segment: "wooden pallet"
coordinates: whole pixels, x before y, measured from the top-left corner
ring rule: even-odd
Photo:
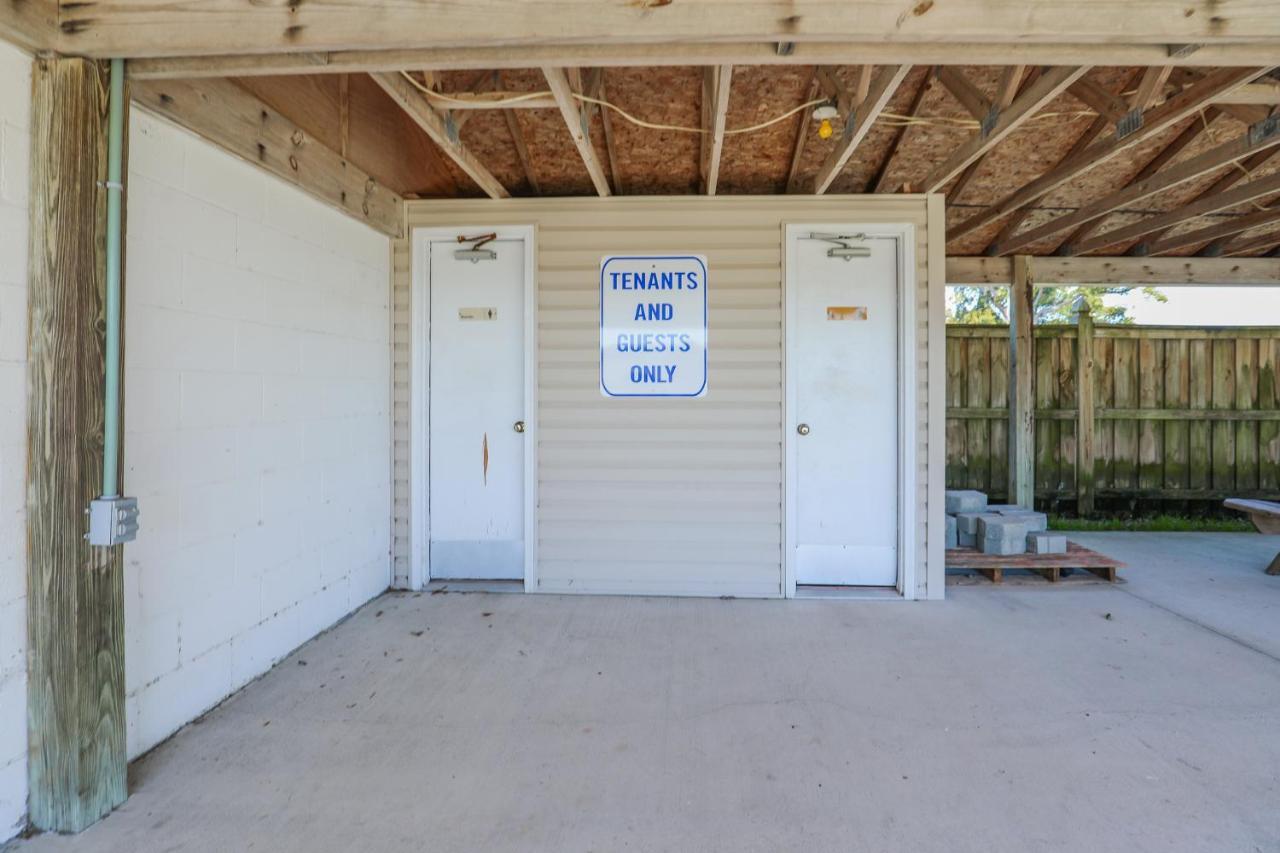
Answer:
[[[980,573],[993,583],[1002,583],[1004,571],[1009,569],[1028,570],[1040,575],[1050,582],[1055,583],[1060,581],[1062,569],[1080,569],[1085,570],[1109,582],[1116,582],[1118,569],[1124,567],[1123,563],[1068,541],[1068,551],[1064,554],[1029,554],[1002,556],[986,554],[972,548],[947,549],[946,554],[946,568],[971,570]]]

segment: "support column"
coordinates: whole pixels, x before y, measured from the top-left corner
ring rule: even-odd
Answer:
[[[1084,517],[1092,515],[1094,508],[1095,486],[1095,394],[1096,384],[1094,352],[1094,326],[1089,305],[1082,296],[1076,303],[1077,321],[1077,359],[1076,363],[1077,415],[1076,435],[1077,439],[1076,481],[1077,485],[1077,515]]]
[[[31,144],[28,376],[28,637],[29,815],[38,829],[76,833],[104,816],[126,799],[122,548],[96,548],[85,542],[87,505],[98,493],[103,467],[105,340],[104,317],[107,189],[108,65],[81,58],[37,58],[33,68],[33,132]]]
[[[1034,452],[1035,432],[1034,409],[1034,347],[1033,284],[1029,256],[1020,255],[1012,258],[1013,278],[1010,289],[1009,307],[1010,315],[1010,421],[1008,433],[1008,502],[1029,507],[1034,505]]]

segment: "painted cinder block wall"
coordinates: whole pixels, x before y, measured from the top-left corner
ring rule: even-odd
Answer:
[[[390,250],[388,239],[177,127],[135,108],[132,112],[126,258],[125,489],[140,499],[142,533],[125,551],[126,688],[129,755],[137,756],[271,666],[287,653],[388,587],[390,576],[389,282]]]
[[[135,108],[130,123],[125,302],[125,491],[140,498],[142,532],[125,550],[126,711],[129,757],[138,756],[388,586],[390,577],[390,357],[390,249],[388,239],[190,134]],[[0,43],[0,842],[22,829],[27,800],[25,534],[27,219],[30,57]]]
[[[27,748],[26,709],[26,539],[25,522],[27,275],[29,140],[31,101],[31,57],[0,41],[0,842],[20,830],[26,812]]]

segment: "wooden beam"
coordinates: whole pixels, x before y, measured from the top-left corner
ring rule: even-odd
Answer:
[[[799,191],[799,166],[802,160],[806,142],[810,133],[815,132],[812,125],[814,108],[812,106],[801,112],[801,121],[797,127],[796,136],[793,146],[791,160],[785,185],[785,192],[794,193]],[[814,101],[821,88],[821,84],[815,68],[804,102]]]
[[[887,186],[887,177],[894,158],[900,147],[909,127],[909,123],[904,123],[895,129],[893,138],[876,172],[869,182],[866,192],[879,193],[887,191],[892,188]],[[909,119],[913,119],[918,115],[926,95],[930,87],[930,82],[933,76],[931,68],[925,74],[910,103],[906,114]]]
[[[608,197],[611,193],[607,180],[589,136],[589,125],[584,119],[584,114],[580,111],[564,69],[548,66],[541,69],[552,92],[573,142],[579,153],[598,194],[603,197]]]
[[[704,183],[704,187],[706,195],[715,195],[716,191],[723,147],[733,68],[731,64],[706,69],[709,85],[713,98],[711,106],[710,147]]]
[[[1100,114],[1076,140],[1066,154],[1056,161],[1054,168],[1069,161],[1085,150],[1105,131],[1119,119]],[[1009,239],[1016,234],[1024,221],[1032,213],[1031,202],[1013,213],[1006,221],[997,234],[984,249],[984,254],[992,253],[993,247]],[[1074,88],[1089,78],[1081,78],[1070,91],[1079,99],[1080,95]],[[1104,97],[1110,98],[1119,96],[1112,96],[1104,89],[1097,87]],[[1121,99],[1120,106],[1124,108],[1125,104]]]
[[[436,144],[446,156],[453,160],[491,199],[507,198],[510,194],[501,183],[460,140],[456,128],[429,103],[428,98],[399,73],[372,74],[374,80]]]
[[[1118,95],[1113,94],[1095,82],[1086,77],[1075,82],[1069,89],[1072,95],[1113,124],[1121,120],[1128,111],[1128,104]]]
[[[31,139],[27,383],[27,635],[28,811],[33,826],[46,831],[79,832],[126,800],[124,609],[122,547],[92,547],[85,541],[85,511],[101,487],[105,359],[104,312],[108,88],[107,65],[76,58],[37,58],[33,68],[33,122]]]
[[[31,53],[54,51],[61,35],[58,28],[58,5],[56,0],[0,0],[0,40],[8,41]]]
[[[1221,253],[1222,257],[1233,257],[1243,253],[1272,248],[1280,244],[1280,231],[1272,231],[1258,235],[1232,241],[1225,245]]]
[[[1247,134],[1154,174],[1145,180],[1134,183],[1074,211],[1022,232],[990,247],[988,254],[1010,254],[1059,232],[1097,219],[1117,210],[1219,169],[1259,151],[1280,145],[1280,122],[1276,127],[1255,137]],[[1117,241],[1098,243],[1104,237],[1096,236],[1071,245],[1062,245],[1061,254],[1081,254]]]
[[[322,146],[295,124],[231,81],[194,80],[190,81],[138,81],[133,88],[133,97],[140,105],[187,128],[217,146],[281,178],[328,205],[390,236],[400,236],[403,201],[399,195],[383,186],[329,148]]]
[[[1039,68],[1029,75],[1025,74],[1026,66],[1011,66],[1003,69],[997,89],[997,99],[994,106],[999,110],[1005,110],[1010,106],[1021,88],[1028,86],[1039,77]],[[959,199],[988,156],[993,152],[989,149],[967,166],[960,174],[948,190],[948,197],[951,202]]]
[[[1280,207],[1274,206],[1230,218],[1215,225],[1176,234],[1152,243],[1148,246],[1147,255],[1158,255],[1190,246],[1220,241],[1219,249],[1209,252],[1208,257],[1220,255],[1224,238],[1229,238],[1258,227],[1280,223]]]
[[[1172,227],[1210,213],[1229,209],[1280,192],[1280,173],[1274,173],[1224,192],[1201,198],[1166,213],[1156,215],[1090,238],[1073,248],[1079,253],[1089,252],[1119,243],[1130,241],[1149,233]]]
[[[1000,112],[987,131],[979,130],[945,160],[930,172],[923,185],[923,192],[937,192],[967,167],[981,157],[1058,96],[1090,69],[1086,66],[1052,68],[1041,74],[1007,109]]]
[[[1095,393],[1097,387],[1094,351],[1094,325],[1088,303],[1083,299],[1079,299],[1076,306],[1077,321],[1076,352],[1076,407],[1077,411],[1076,428],[1076,446],[1077,516],[1086,517],[1093,513],[1096,484],[1095,462],[1096,450]]]
[[[820,168],[815,179],[814,194],[823,194],[842,170],[911,69],[910,64],[882,68],[871,82],[868,94],[847,119],[842,138]]]
[[[714,28],[718,40],[766,43],[776,52],[777,42],[839,41],[917,44],[969,42],[1004,44],[1045,42],[1112,43],[1120,33],[1144,44],[1218,44],[1280,40],[1280,15],[1273,0],[1185,0],[1178,4],[1124,0],[1093,0],[1085,10],[1073,4],[1037,2],[1031,15],[1024,0],[959,0],[904,8],[900,2],[831,3],[827,0],[689,0],[661,5],[571,0],[530,8],[525,0],[487,0],[481,22],[474,4],[432,0],[395,6],[382,0],[349,0],[341,4],[176,4],[161,0],[105,0],[86,7],[67,2],[61,6],[59,50],[99,56],[134,56],[230,52],[309,51],[403,46],[444,47],[471,44],[491,46],[537,44],[564,46],[587,43],[607,46],[674,43]]]
[[[1275,286],[1280,283],[1280,259],[1180,258],[1138,258],[1122,257],[1041,257],[1034,260],[1035,268],[1034,287],[1066,285],[1088,286],[1141,285],[1175,286],[1237,286],[1248,285]],[[952,256],[947,258],[946,279],[948,285],[988,287],[1008,286],[1013,278],[1011,257]]]
[[[865,63],[880,65],[989,65],[997,53],[1003,63],[1048,66],[1084,64],[1095,66],[1191,65],[1209,67],[1260,67],[1274,61],[1275,46],[1264,42],[1208,46],[1193,54],[1172,58],[1165,44],[1087,44],[1055,42],[993,45],[989,43],[892,43],[880,41],[803,42],[788,54],[778,54],[774,44],[682,41],[662,44],[603,45],[599,44],[478,46],[472,45],[438,48],[319,50],[300,52],[233,53],[193,56],[168,54],[132,59],[127,66],[134,79],[185,79],[205,77],[236,77],[357,72],[371,73],[412,69],[463,70],[521,69],[549,64],[600,67],[700,66],[722,64],[749,65],[847,65]]]
[[[1197,201],[1214,196],[1237,184],[1243,179],[1251,176],[1273,158],[1280,155],[1280,146],[1274,146],[1269,149],[1259,151],[1228,169],[1226,173],[1192,200]],[[1146,235],[1142,242],[1131,248],[1126,254],[1137,255],[1151,254],[1152,245],[1161,241],[1173,226]]]
[[[964,74],[960,69],[950,66],[940,66],[935,69],[935,76],[955,99],[972,117],[980,122],[984,122],[989,119],[993,104]]]
[[[350,75],[344,74],[339,77],[339,96],[338,100],[339,122],[339,136],[340,142],[338,154],[345,160],[349,158],[350,146]]]
[[[1012,263],[1012,279],[1009,292],[1009,379],[1008,478],[1007,494],[1009,502],[1029,508],[1033,507],[1035,484],[1035,409],[1034,386],[1035,351],[1034,326],[1034,298],[1031,259],[1026,256],[1015,256]]]
[[[600,112],[611,178],[613,182],[612,189],[616,194],[621,195],[625,194],[624,185],[620,169],[620,160],[617,152],[611,114],[612,110],[601,107]],[[599,99],[607,102],[605,83],[605,69],[600,68]]]
[[[1006,196],[998,202],[951,229],[948,236],[953,239],[1008,215],[1126,150],[1159,134],[1206,106],[1212,98],[1247,82],[1267,69],[1263,68],[1230,68],[1213,71],[1193,87],[1144,112],[1142,126],[1126,136],[1116,136],[1098,141],[1072,158]]]
[[[1200,119],[1191,123],[1139,170],[1124,186],[1124,189],[1146,180],[1176,157],[1193,142],[1205,133],[1213,122],[1223,114],[1215,106],[1201,112]],[[1056,252],[1065,246],[1079,243],[1095,231],[1104,222],[1102,217],[1082,224],[1055,248]],[[1012,217],[999,236],[988,248],[1009,238],[1016,230],[1016,224],[1021,222],[1024,215],[1030,211],[1025,207]]]

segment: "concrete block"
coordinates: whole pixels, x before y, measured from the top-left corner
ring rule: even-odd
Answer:
[[[1003,514],[1007,513],[1028,511],[1029,508],[1013,504],[989,504],[986,508],[987,512],[1001,513]]]
[[[957,547],[976,548],[978,544],[976,534],[957,531]]]
[[[984,493],[974,490],[947,490],[945,494],[945,510],[946,514],[970,513],[983,511],[987,505],[987,498]]]
[[[946,516],[945,548],[951,549],[957,547],[958,539],[958,528],[956,516]]]
[[[1016,511],[998,513],[1002,517],[1016,520],[1026,525],[1028,532],[1047,530],[1047,516],[1043,513],[1026,510],[1020,510]]]
[[[976,512],[972,513],[960,513],[955,516],[958,530],[962,532],[975,535],[979,534],[979,520],[989,514],[983,512]],[[999,518],[999,514],[990,514],[994,518]]]
[[[978,535],[981,550],[985,553],[997,555],[1013,555],[1026,553],[1028,528],[1025,522],[1017,518],[995,514],[989,514],[980,517],[978,521],[979,528]]]
[[[1067,552],[1067,540],[1065,534],[1045,531],[1034,531],[1027,534],[1026,543],[1028,553],[1039,554],[1061,554]]]

